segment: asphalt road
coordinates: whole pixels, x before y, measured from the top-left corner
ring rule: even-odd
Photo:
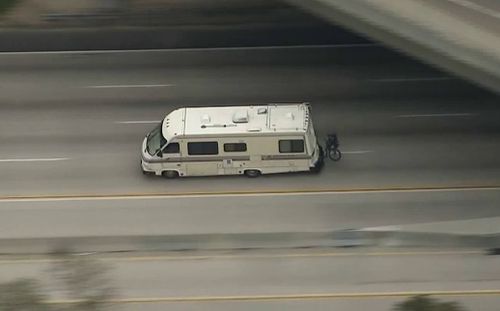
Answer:
[[[389,310],[392,304],[417,293],[436,294],[437,299],[459,301],[471,310],[496,311],[499,301],[500,273],[497,268],[499,259],[494,256],[487,256],[476,251],[399,251],[399,253],[376,250],[346,252],[327,250],[295,251],[208,253],[183,253],[109,257],[102,259],[111,269],[108,277],[117,294],[115,301],[117,310],[193,310],[220,309],[224,310],[281,309],[302,310],[306,308],[321,310],[358,310],[362,307],[377,311]],[[66,298],[55,284],[53,277],[49,273],[50,262],[43,258],[9,260],[4,258],[0,263],[0,274],[5,281],[20,277],[41,279],[53,302],[64,302]]]
[[[340,230],[427,223],[432,222],[453,222],[481,218],[496,217],[496,226],[476,228],[477,233],[498,233],[500,189],[495,190],[441,191],[421,191],[330,193],[247,195],[200,195],[171,197],[121,198],[70,199],[65,200],[51,199],[41,199],[14,201],[0,201],[0,238],[5,239],[79,237],[131,237],[210,234],[274,233],[289,232],[299,233],[314,232],[320,233]]]
[[[497,98],[474,86],[374,45],[350,46],[184,50],[95,53],[16,53],[0,55],[0,141],[0,218],[2,237],[9,238],[80,236],[107,236],[189,233],[317,231],[470,219],[498,216],[499,190],[448,190],[413,192],[413,188],[476,186],[498,186],[500,179],[500,128]],[[143,137],[169,110],[186,105],[247,104],[272,101],[310,101],[313,106],[313,117],[319,136],[336,129],[339,133],[344,157],[339,163],[328,162],[320,174],[299,174],[266,176],[256,179],[237,177],[190,178],[171,180],[142,175],[139,168],[140,144]],[[260,196],[259,191],[303,191],[320,189],[331,190],[380,189],[378,193],[355,192],[346,194],[329,193],[312,195]],[[187,194],[182,198],[146,198],[150,194]],[[67,195],[72,197],[59,202],[39,196]],[[229,192],[252,191],[252,196],[225,196]],[[142,195],[138,198],[110,198],[106,195]],[[82,200],[81,195],[105,195],[88,201]],[[386,192],[386,188],[408,188],[400,193]],[[196,196],[200,192],[211,192],[215,197]],[[31,198],[9,200],[9,196]]]
[[[499,130],[497,98],[473,86],[403,58],[389,55],[372,46],[273,49],[131,52],[104,54],[5,54],[1,56],[0,133],[2,145],[0,149],[0,195],[27,195],[136,193],[282,189],[301,188],[418,187],[464,185],[489,185],[498,183],[500,162]],[[339,134],[345,157],[340,163],[328,163],[320,175],[307,174],[270,176],[254,180],[239,177],[189,178],[173,181],[142,176],[139,170],[140,142],[150,129],[172,109],[186,105],[243,104],[309,100],[313,106],[313,116],[319,136],[336,129]]]
[[[226,25],[200,26],[200,18],[196,18],[196,25],[175,25],[168,27],[120,27],[57,29],[1,29],[0,34],[0,52],[37,51],[92,50],[135,49],[190,48],[244,46],[285,45],[304,44],[330,44],[365,43],[369,41],[341,28],[332,26],[324,22],[313,20],[313,24],[303,25],[295,18],[293,24],[277,22],[280,18],[276,17],[273,24],[258,22],[248,25]],[[165,19],[172,19],[169,15]]]
[[[10,26],[0,26],[0,51],[41,51],[84,50],[188,48],[244,46],[331,44],[365,43],[369,40],[308,13],[299,8],[281,1],[246,1],[238,0],[217,2],[195,1],[161,4],[143,4],[141,8],[126,9],[116,14],[90,10],[80,16],[63,12],[47,15],[46,22],[39,25],[22,25],[23,21]],[[46,12],[39,12],[36,8],[31,14],[44,16]]]
[[[497,186],[500,180],[499,109],[496,97],[474,86],[370,44],[353,46],[239,49],[220,49],[102,53],[0,54],[0,231],[3,238],[223,232],[314,231],[440,221],[463,220],[498,216],[499,191],[482,189],[426,190],[422,188],[468,186]],[[339,293],[498,289],[497,265],[492,257],[464,255],[380,258],[333,258],[326,257],[250,259],[220,258],[212,260],[146,261],[116,261],[113,278],[125,298],[261,295],[293,295],[323,293]],[[328,162],[321,174],[292,174],[249,179],[241,177],[188,178],[172,180],[143,176],[139,168],[139,145],[144,136],[169,110],[186,105],[245,104],[272,101],[310,101],[313,106],[313,117],[320,136],[334,129],[339,132],[344,159],[337,163]],[[267,300],[169,303],[168,308],[186,309],[209,308],[216,302],[218,309],[280,308],[283,302],[292,309],[341,307],[346,309],[373,306],[385,311],[398,298],[376,299],[308,299],[303,295],[297,299],[282,301]],[[33,262],[0,264],[2,280],[23,276],[37,276],[45,265]],[[495,308],[498,304],[497,296],[460,296],[469,306]],[[318,189],[355,191],[349,193],[258,195],[259,191],[305,191]],[[147,198],[150,193],[170,194],[176,193],[184,196]],[[252,195],[227,195],[228,191],[253,191]],[[165,308],[165,304],[146,304],[152,310]],[[407,189],[395,192],[386,189],[395,187]],[[212,197],[192,193],[211,192]],[[139,305],[127,304],[126,308],[133,310]],[[81,195],[104,195],[86,199]],[[380,189],[369,193],[361,188]]]

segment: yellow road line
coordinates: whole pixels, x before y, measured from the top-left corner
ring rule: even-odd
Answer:
[[[440,296],[496,296],[500,295],[500,289],[486,289],[482,290],[472,290],[428,291],[383,292],[347,293],[329,293],[307,294],[287,294],[265,295],[246,295],[224,296],[197,296],[175,297],[129,298],[113,299],[106,301],[109,303],[119,304],[140,303],[165,303],[188,302],[212,302],[235,301],[265,301],[288,300],[308,300],[331,299],[358,299],[381,298],[387,298],[408,297],[421,295]],[[77,300],[49,300],[47,304],[71,304],[81,302]]]
[[[243,259],[261,259],[284,258],[307,258],[330,257],[344,257],[395,256],[432,256],[455,255],[479,255],[485,253],[482,251],[471,250],[467,251],[428,251],[374,252],[340,252],[296,253],[272,254],[231,254],[189,255],[185,256],[181,255],[136,256],[122,257],[103,257],[98,259],[104,261],[118,262],[165,261],[200,260]],[[57,259],[43,258],[21,259],[12,259],[0,260],[0,264],[18,264],[41,263],[47,263],[61,261]]]
[[[353,252],[349,253],[334,252],[318,253],[302,253],[278,254],[234,255],[211,255],[189,256],[153,256],[139,257],[141,256],[118,259],[118,261],[140,261],[173,260],[191,260],[214,259],[250,259],[283,258],[304,258],[327,257],[340,257],[385,256],[415,256],[422,255],[420,256],[441,255],[469,255],[482,254],[485,252],[479,251],[437,251],[435,252],[379,252],[357,253]]]
[[[460,185],[456,186],[431,186],[409,187],[392,187],[370,188],[330,188],[308,189],[281,189],[271,190],[267,189],[255,190],[223,191],[205,191],[183,192],[122,193],[94,194],[69,194],[65,195],[61,194],[47,195],[8,195],[0,196],[0,201],[16,201],[45,200],[49,201],[66,200],[93,200],[108,199],[159,198],[173,197],[212,196],[227,196],[280,195],[289,195],[293,194],[297,195],[318,194],[367,193],[402,192],[429,192],[464,191],[500,190],[500,185]]]

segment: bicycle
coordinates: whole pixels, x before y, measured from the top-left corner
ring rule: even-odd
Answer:
[[[338,139],[337,134],[333,133],[335,134],[329,134],[327,135],[325,152],[330,159],[334,161],[338,161],[342,158],[342,154],[340,150],[339,149],[339,143]]]

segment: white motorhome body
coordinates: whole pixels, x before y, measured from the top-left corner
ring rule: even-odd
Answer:
[[[143,140],[141,165],[143,172],[169,177],[186,176],[229,175],[244,174],[248,176],[257,176],[261,174],[307,171],[319,169],[322,164],[323,156],[317,141],[308,104],[274,104],[253,106],[205,107],[195,107],[181,108],[173,111]]]

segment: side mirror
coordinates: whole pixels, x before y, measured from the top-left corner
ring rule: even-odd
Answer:
[[[163,157],[163,153],[162,150],[159,150],[157,154],[158,157]]]

